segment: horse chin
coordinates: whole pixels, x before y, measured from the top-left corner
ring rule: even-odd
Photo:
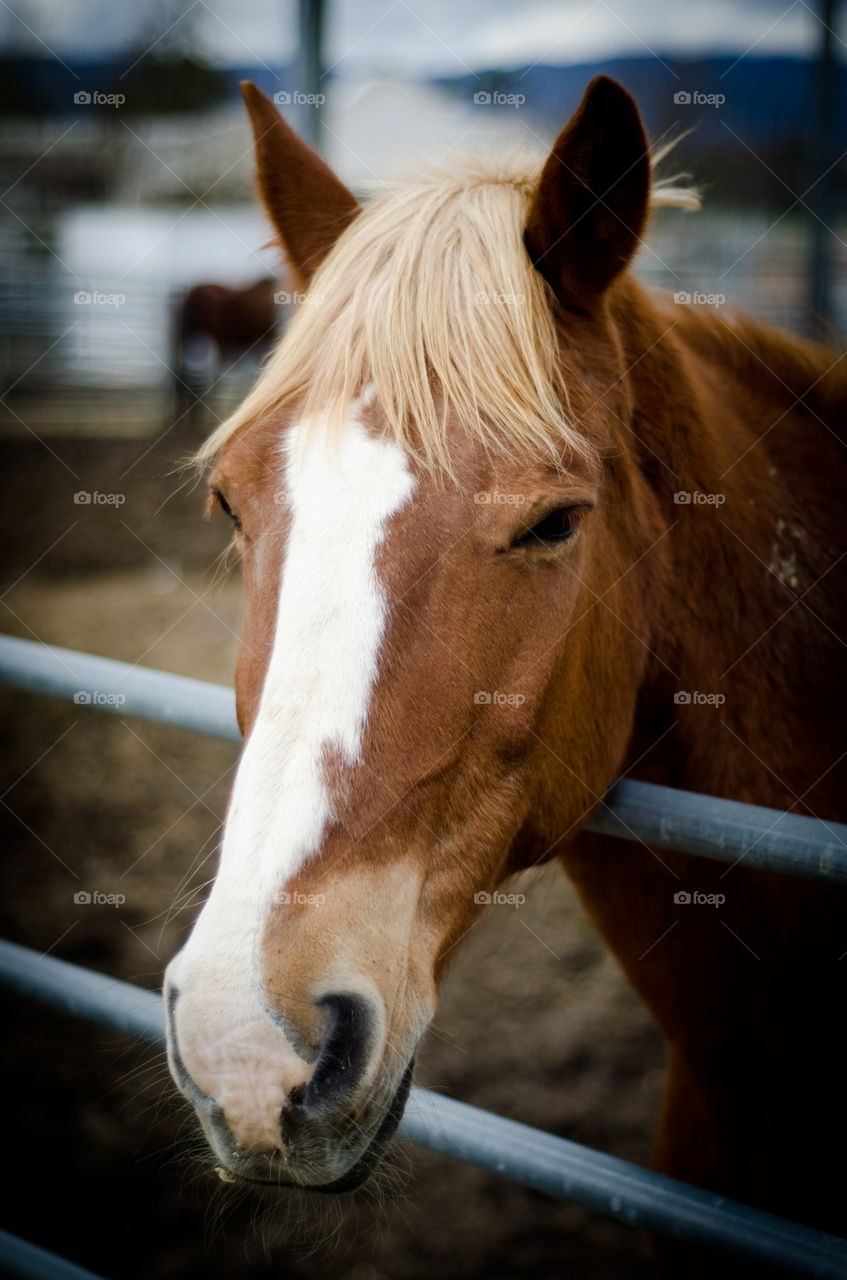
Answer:
[[[307,1184],[279,1179],[262,1179],[249,1177],[225,1170],[217,1170],[223,1181],[277,1189],[294,1190],[329,1195],[342,1194],[354,1191],[363,1186],[375,1171],[400,1122],[407,1102],[412,1080],[414,1064],[413,1059],[407,1068],[391,1103],[376,1132],[363,1153],[346,1172],[329,1182],[322,1184]]]
[[[345,1174],[329,1183],[308,1188],[322,1194],[339,1194],[357,1189],[367,1181],[376,1169],[402,1118],[411,1086],[414,1064],[412,1060],[406,1070],[389,1108],[368,1147],[355,1163]]]

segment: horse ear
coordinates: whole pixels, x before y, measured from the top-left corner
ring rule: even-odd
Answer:
[[[240,88],[248,110],[255,139],[258,183],[261,197],[292,267],[303,285],[308,282],[339,236],[361,208],[352,193],[337,178],[316,151],[302,141],[283,119],[269,99],[252,82],[243,81]]]
[[[650,167],[648,144],[635,101],[621,85],[606,76],[597,76],[590,82],[579,108],[560,134],[546,162],[529,213],[523,239],[533,263],[565,303],[590,312],[608,286],[626,268],[640,240],[648,212],[650,192]]]

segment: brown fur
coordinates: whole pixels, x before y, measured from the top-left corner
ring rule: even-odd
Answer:
[[[678,1177],[830,1229],[844,1228],[840,1171],[845,1135],[840,1045],[847,935],[841,891],[579,833],[587,817],[619,774],[844,821],[843,540],[844,451],[839,439],[847,396],[847,367],[840,357],[738,316],[727,320],[651,297],[625,270],[647,212],[643,138],[635,107],[621,88],[601,80],[555,149],[533,205],[526,245],[551,287],[574,417],[602,461],[574,459],[565,475],[530,458],[488,455],[457,431],[452,445],[456,484],[421,474],[413,503],[393,517],[378,568],[391,611],[361,763],[349,771],[328,758],[338,821],[299,879],[305,893],[333,887],[331,911],[278,919],[267,938],[267,982],[289,1019],[305,1018],[316,973],[358,963],[379,976],[390,1016],[380,1087],[384,1094],[414,1050],[411,1036],[451,953],[480,910],[473,895],[522,868],[559,856],[593,919],[668,1038],[669,1073],[655,1156],[658,1167]],[[239,714],[249,732],[269,651],[286,526],[286,513],[274,504],[272,456],[292,414],[282,412],[235,435],[216,462],[214,479],[242,520],[247,618],[238,674]],[[262,188],[294,262],[306,274],[328,246],[325,228],[307,243],[304,210],[317,217],[325,169],[277,133],[256,90],[245,95],[261,137]],[[551,507],[571,501],[593,506],[572,543],[510,551],[512,539]],[[667,1244],[666,1268],[677,1276],[714,1275],[715,1264]],[[726,894],[724,908],[676,906],[673,893],[685,888]],[[675,704],[677,690],[724,695],[723,706]],[[679,491],[723,495],[722,506],[674,503]],[[522,704],[478,704],[478,690],[521,694]],[[520,494],[522,504],[475,504],[473,493]],[[331,218],[343,223],[352,210],[329,185]],[[573,235],[574,209],[585,219],[585,234]],[[412,866],[401,887],[388,870]],[[293,167],[281,197],[283,164]],[[380,430],[378,402],[368,421]]]

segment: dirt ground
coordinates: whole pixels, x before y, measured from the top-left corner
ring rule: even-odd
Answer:
[[[281,1276],[346,1280],[510,1280],[517,1276],[636,1280],[652,1275],[649,1243],[628,1228],[401,1142],[377,1183],[341,1201],[247,1197],[216,1182],[187,1110],[175,1097],[159,1054],[36,1005],[3,995],[8,1047],[3,1059],[8,1185],[2,1225],[115,1280],[260,1280]],[[214,866],[216,839],[237,752],[231,745],[0,688],[4,751],[2,936],[153,988],[194,917]],[[4,631],[219,682],[231,682],[240,609],[237,571],[224,573],[217,562],[227,532],[200,519],[201,496],[174,466],[185,440],[147,450],[150,442],[54,437],[46,445],[22,436],[6,443],[0,477]],[[553,867],[531,880],[525,907],[493,907],[467,938],[445,985],[438,1015],[419,1056],[417,1083],[634,1161],[647,1162],[661,1079],[662,1052],[658,1035],[583,915],[564,877]],[[121,908],[75,904],[79,889],[126,895]],[[79,491],[125,495],[123,504],[73,503]]]

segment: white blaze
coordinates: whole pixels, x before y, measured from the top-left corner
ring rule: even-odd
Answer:
[[[176,1011],[180,1045],[189,1071],[198,1074],[197,1083],[223,1105],[244,1072],[263,1075],[269,1109],[281,1102],[280,1056],[294,1069],[298,1061],[279,1027],[268,1018],[259,969],[259,945],[266,918],[277,909],[286,884],[320,846],[332,810],[322,762],[329,747],[351,766],[359,757],[386,619],[386,602],[374,565],[388,519],[408,500],[415,484],[398,445],[369,435],[353,413],[337,437],[298,425],[290,430],[284,453],[284,485],[292,519],[282,573],[274,643],[257,716],[239,762],[216,882],[187,942],[168,974],[181,992]]]

